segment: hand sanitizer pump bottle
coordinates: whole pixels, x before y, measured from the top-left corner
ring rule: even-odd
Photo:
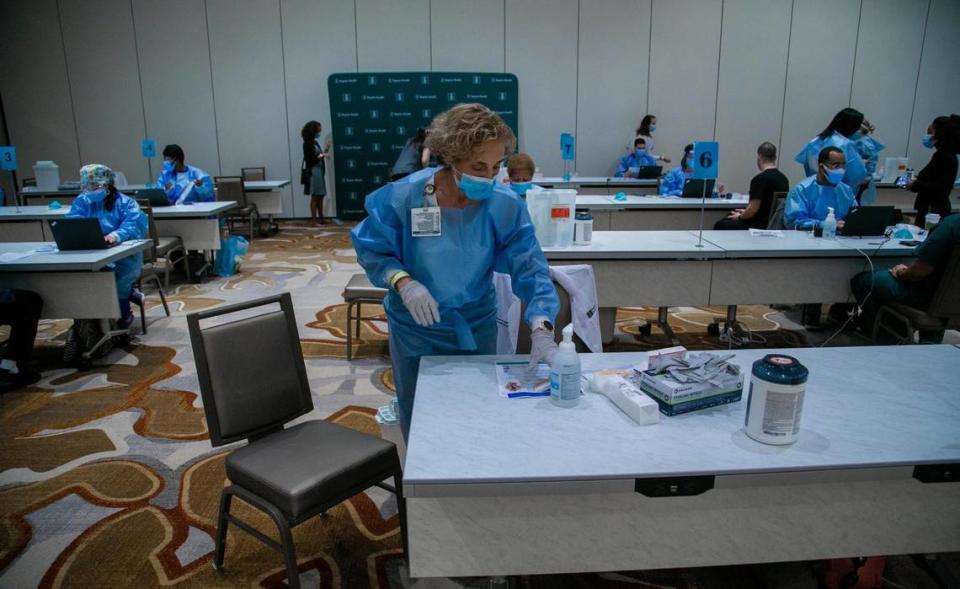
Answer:
[[[837,221],[834,212],[834,208],[828,206],[828,214],[823,224],[823,239],[835,239],[837,230]]]
[[[562,331],[562,341],[559,345],[559,349],[551,366],[550,379],[550,398],[553,403],[562,407],[571,407],[578,404],[581,393],[581,367],[579,358],[572,340],[573,332],[573,326],[571,322]]]

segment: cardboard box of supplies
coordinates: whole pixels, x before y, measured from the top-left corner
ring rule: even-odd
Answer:
[[[671,416],[741,400],[744,377],[742,373],[735,374],[731,372],[724,374],[719,385],[709,382],[695,382],[681,383],[674,380],[665,374],[654,375],[647,371],[639,373],[640,388],[657,402],[662,413]]]

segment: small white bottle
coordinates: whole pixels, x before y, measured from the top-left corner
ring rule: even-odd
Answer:
[[[822,236],[826,239],[836,239],[837,223],[834,212],[834,208],[828,206],[828,214],[823,224],[823,229]]]
[[[553,403],[562,407],[572,407],[578,404],[581,393],[581,369],[580,360],[572,340],[574,324],[570,323],[562,331],[562,341],[559,345],[559,350],[551,364],[550,381],[550,398]]]

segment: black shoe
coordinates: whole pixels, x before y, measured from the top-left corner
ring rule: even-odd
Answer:
[[[27,370],[23,370],[15,374],[4,369],[0,369],[0,394],[11,392],[22,387],[34,384],[40,380],[42,375],[38,372]]]
[[[133,322],[135,318],[132,313],[128,315],[117,320],[116,325],[117,329],[124,330],[129,329]]]

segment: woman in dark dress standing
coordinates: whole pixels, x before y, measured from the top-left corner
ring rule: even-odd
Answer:
[[[322,127],[318,121],[311,121],[304,125],[301,134],[303,141],[303,169],[301,180],[304,186],[304,193],[310,197],[311,224],[328,224],[323,215],[323,199],[326,194],[325,167],[325,160],[329,157],[330,147],[329,137],[322,148],[320,143]]]
[[[960,116],[955,114],[948,116],[939,116],[931,123],[923,140],[923,146],[936,150],[929,162],[905,188],[917,194],[914,206],[917,212],[915,222],[917,226],[924,227],[926,213],[938,213],[942,218],[950,214],[952,208],[949,197],[957,177],[958,167],[957,155],[960,148]]]

